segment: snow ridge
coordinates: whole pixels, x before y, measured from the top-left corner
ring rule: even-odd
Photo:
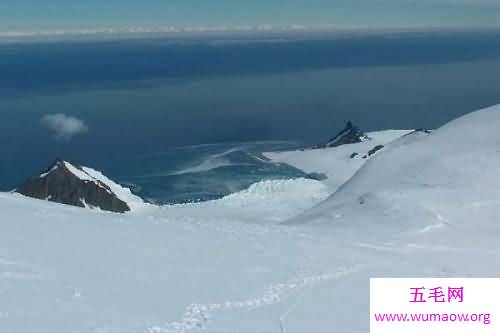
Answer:
[[[119,199],[125,202],[129,206],[131,210],[135,210],[144,206],[145,202],[139,197],[133,194],[130,189],[122,186],[116,183],[104,175],[100,172],[91,168],[86,167],[82,167],[83,172],[90,177],[94,182],[101,183],[108,187]]]
[[[267,152],[262,155],[276,163],[284,163],[290,165],[307,173],[315,173],[324,175],[328,178],[322,182],[330,188],[331,193],[335,192],[338,188],[354,175],[356,171],[362,167],[369,159],[373,158],[376,154],[369,155],[370,151],[379,146],[387,146],[402,137],[413,132],[413,130],[382,130],[384,131],[370,132],[365,134],[371,139],[356,143],[346,144],[334,147],[289,151]]]

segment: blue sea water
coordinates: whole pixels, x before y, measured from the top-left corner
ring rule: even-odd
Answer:
[[[261,155],[262,151],[289,149],[296,148],[296,144],[289,142],[254,142],[252,143],[235,143],[211,144],[175,147],[162,152],[147,155],[131,156],[122,160],[118,163],[102,163],[103,167],[110,170],[124,184],[151,202],[162,203],[180,203],[216,199],[231,193],[244,189],[256,182],[266,179],[287,179],[301,177],[308,178],[312,176],[285,164],[278,164],[268,160]]]
[[[113,178],[133,186],[140,195],[159,202],[177,202],[212,199],[244,188],[257,180],[306,176],[298,170],[282,165],[275,165],[261,159],[260,152],[314,144],[328,140],[350,119],[366,130],[397,128],[436,127],[467,112],[500,102],[500,31],[479,32],[459,32],[379,33],[348,35],[326,35],[304,38],[288,36],[247,40],[201,39],[141,39],[137,40],[0,44],[0,190],[12,189],[27,177],[41,170],[56,158],[64,158],[100,169]],[[66,142],[57,140],[40,122],[43,115],[62,113],[83,119],[89,131]]]

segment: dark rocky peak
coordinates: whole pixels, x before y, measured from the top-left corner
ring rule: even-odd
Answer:
[[[348,121],[344,129],[328,142],[325,146],[328,147],[335,147],[346,144],[358,143],[369,139],[369,137],[365,134],[356,126],[350,121]]]
[[[123,213],[131,210],[129,199],[133,199],[137,202],[141,201],[139,197],[134,196],[130,191],[113,182],[99,172],[95,170],[77,165],[61,160],[56,160],[47,170],[40,174],[29,179],[23,184],[16,189],[16,192],[29,197],[80,207],[101,209],[107,211]]]
[[[422,128],[418,128],[411,132],[405,135],[405,136],[412,135],[420,133],[426,134],[430,134],[434,131],[433,130]]]

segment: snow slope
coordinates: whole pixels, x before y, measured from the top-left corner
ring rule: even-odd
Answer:
[[[310,244],[317,243],[313,236],[284,229],[274,224],[299,213],[326,198],[325,185],[313,180],[298,179],[257,183],[246,191],[213,202],[161,207],[150,206],[130,214],[117,214],[88,210],[36,200],[8,193],[0,194],[0,319],[0,332],[192,332],[201,327],[218,332],[223,328],[245,326],[251,331],[264,327],[276,328],[279,323],[279,314],[296,292],[330,279],[337,279],[349,272],[349,267],[335,267],[327,271],[316,265],[305,253]],[[269,307],[277,313],[262,319],[259,313]],[[282,257],[283,253],[291,255],[288,259]]]
[[[331,192],[335,190],[352,176],[367,160],[373,156],[367,156],[369,151],[379,145],[386,145],[395,140],[413,131],[411,130],[386,130],[376,132],[366,133],[370,140],[366,140],[359,143],[348,144],[336,147],[328,148],[265,153],[264,156],[277,163],[285,163],[293,166],[308,173],[318,173],[326,175],[328,177],[324,182],[331,188]],[[351,157],[354,153],[357,156]]]
[[[443,227],[457,220],[467,223],[467,218],[462,214],[478,212],[478,210],[496,212],[500,196],[500,175],[498,168],[500,161],[500,138],[496,133],[500,118],[500,106],[494,106],[462,117],[429,134],[418,133],[400,138],[365,164],[358,172],[324,203],[307,213],[309,222],[314,215],[324,220],[339,214],[339,206],[344,210],[351,210],[365,218],[374,215],[381,217],[398,216],[417,217],[424,224],[431,220]]]
[[[92,180],[105,184],[116,196],[119,199],[126,203],[133,212],[139,209],[145,208],[148,204],[144,202],[141,198],[133,194],[130,189],[122,186],[116,183],[101,173],[101,172],[88,167],[82,167],[82,174],[89,176]]]
[[[499,220],[500,210],[500,178],[498,172],[500,143],[495,126],[500,123],[500,105],[461,118],[428,135],[414,134],[398,139],[365,163],[351,179],[330,196],[331,188],[317,181],[303,179],[259,183],[247,190],[213,202],[161,207],[149,207],[131,214],[116,214],[80,209],[26,198],[8,193],[0,194],[0,332],[25,333],[137,333],[239,332],[244,333],[367,333],[369,325],[368,278],[379,276],[461,276],[495,277],[500,273]]]

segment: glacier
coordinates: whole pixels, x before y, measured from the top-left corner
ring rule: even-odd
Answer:
[[[498,245],[500,205],[500,138],[495,132],[500,120],[500,105],[466,115],[430,133],[407,131],[385,131],[368,134],[374,139],[334,148],[266,153],[266,157],[278,163],[287,163],[307,172],[324,173],[329,177],[323,181],[302,178],[259,182],[246,190],[213,201],[165,206],[148,205],[125,214],[89,210],[26,198],[12,193],[0,193],[0,332],[47,333],[79,332],[108,333],[240,332],[284,333],[305,332],[366,333],[369,327],[369,277],[496,277],[500,271],[500,249]],[[386,146],[368,159],[362,157],[376,145]],[[92,177],[108,182],[96,170]]]

